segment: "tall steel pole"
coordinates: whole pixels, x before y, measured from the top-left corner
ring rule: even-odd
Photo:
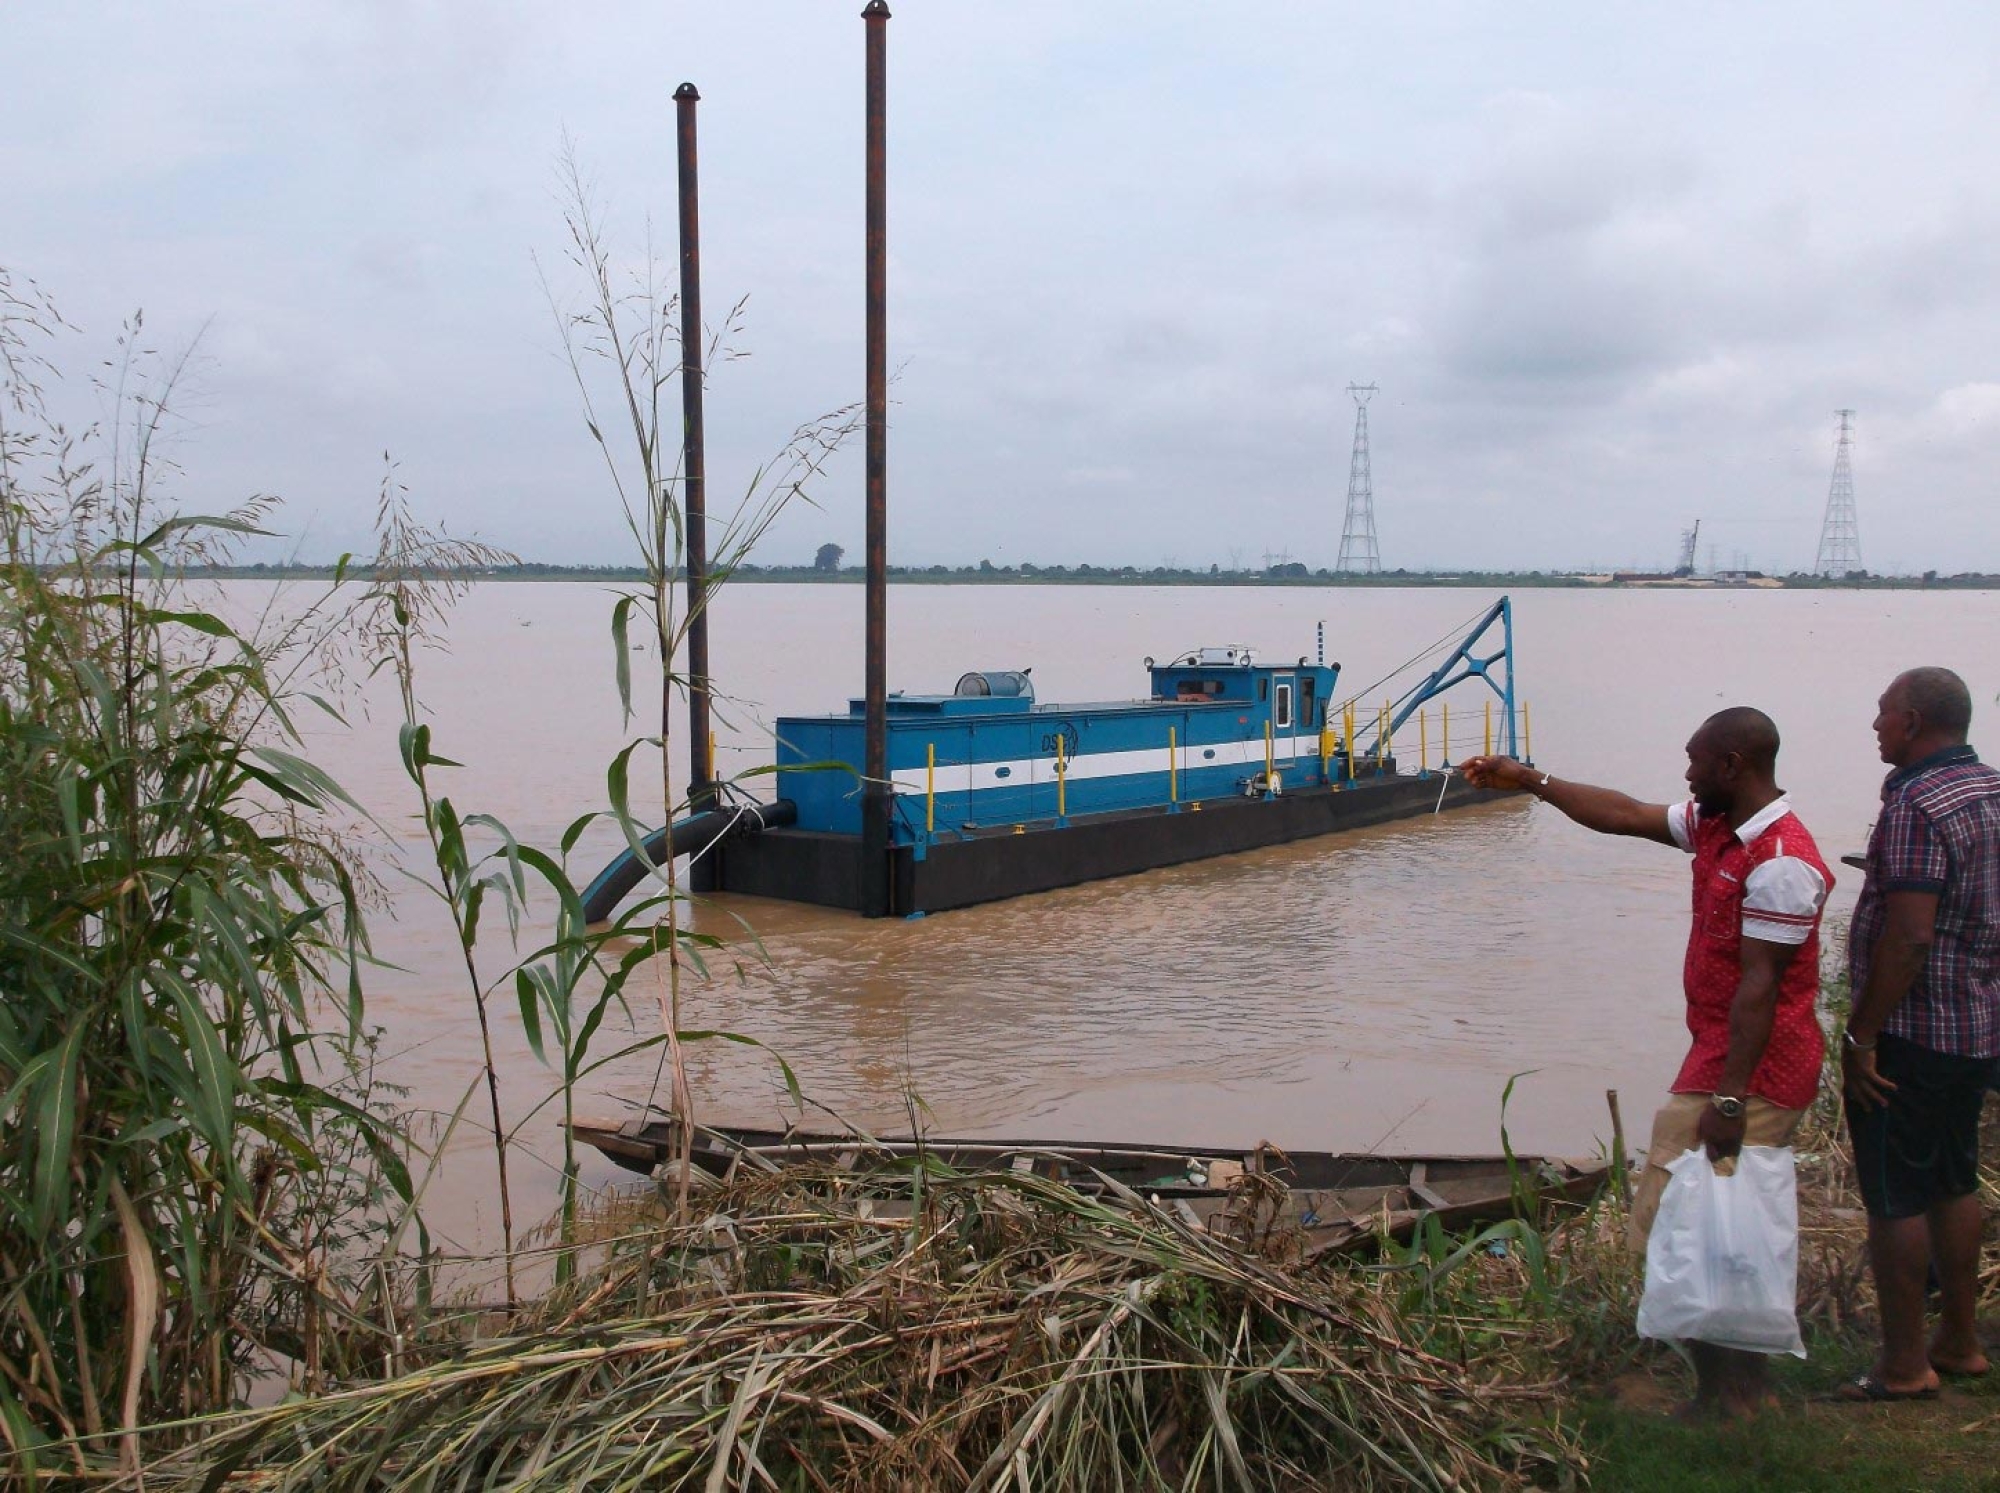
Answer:
[[[866,36],[866,237],[865,676],[865,732],[861,910],[865,916],[885,916],[891,909],[889,854],[892,800],[889,790],[886,727],[886,129],[886,26],[891,14],[884,0],[871,0],[863,12]]]
[[[689,680],[690,806],[697,811],[710,805],[713,795],[708,633],[706,608],[705,475],[702,336],[696,118],[699,95],[693,83],[683,83],[676,91],[680,256],[683,432],[684,560],[688,617],[687,667]]]

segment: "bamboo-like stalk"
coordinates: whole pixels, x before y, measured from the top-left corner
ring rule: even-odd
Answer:
[[[683,607],[675,588],[693,556],[683,503],[686,481],[674,420],[662,418],[671,381],[703,378],[737,326],[740,302],[704,345],[685,345],[707,329],[679,329],[657,272],[631,288],[619,285],[598,215],[573,155],[563,161],[571,262],[586,286],[579,310],[550,295],[572,377],[646,577],[644,596],[621,600],[613,621],[621,694],[630,715],[632,695],[624,644],[634,602],[650,619],[660,667],[659,813],[664,824],[690,806],[676,779],[670,735],[674,703],[698,683],[709,709],[726,704],[711,680],[692,680],[675,666],[717,593],[787,504],[801,496],[856,425],[856,411],[842,409],[800,426],[776,461],[753,474],[735,510],[711,531],[716,514],[703,516],[705,578]],[[690,1120],[695,1106],[681,1034],[685,984],[703,973],[680,864],[669,854],[654,868],[658,925],[650,934],[669,1109]],[[677,1209],[686,1209],[693,1172],[691,1153],[683,1148],[668,1177]],[[634,845],[643,837],[628,804],[615,791],[613,808]],[[565,1214],[575,1205],[574,1146],[565,1141]],[[712,803],[716,784],[688,784]],[[600,417],[599,403],[618,412],[616,425]]]

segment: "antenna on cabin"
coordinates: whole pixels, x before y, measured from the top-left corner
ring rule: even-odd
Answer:
[[[1838,578],[1863,569],[1859,541],[1851,459],[1851,423],[1855,410],[1841,409],[1835,412],[1839,421],[1836,453],[1828,500],[1814,570],[1818,575]]]
[[[1366,386],[1349,384],[1346,391],[1355,399],[1357,411],[1345,521],[1336,569],[1340,573],[1378,573],[1381,569],[1374,514],[1367,414],[1368,399],[1378,390],[1373,383]]]

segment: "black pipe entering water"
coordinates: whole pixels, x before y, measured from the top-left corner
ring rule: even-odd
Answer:
[[[795,824],[797,817],[796,805],[786,798],[767,805],[751,805],[698,813],[651,834],[643,842],[645,860],[628,848],[601,871],[581,895],[587,923],[605,922],[625,898],[648,876],[651,868],[685,855],[699,854],[721,839]]]

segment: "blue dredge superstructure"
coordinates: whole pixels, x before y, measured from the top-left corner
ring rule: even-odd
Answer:
[[[707,817],[739,831],[705,836],[691,876],[697,890],[741,892],[898,915],[925,913],[1368,825],[1495,797],[1430,769],[1429,704],[1459,683],[1484,683],[1488,708],[1461,706],[1460,721],[1516,752],[1511,603],[1502,597],[1430,674],[1395,699],[1368,708],[1339,696],[1340,665],[1321,661],[1266,663],[1244,646],[1198,648],[1163,664],[1146,659],[1148,693],[1132,700],[1075,704],[1038,703],[1027,672],[968,672],[951,694],[887,696],[885,723],[890,815],[887,843],[879,857],[864,851],[866,702],[854,700],[845,716],[782,717],[776,725],[778,814],[723,810]],[[1423,722],[1419,766],[1400,767],[1392,745],[1416,716]],[[1449,701],[1439,712],[1439,750],[1448,751]]]

